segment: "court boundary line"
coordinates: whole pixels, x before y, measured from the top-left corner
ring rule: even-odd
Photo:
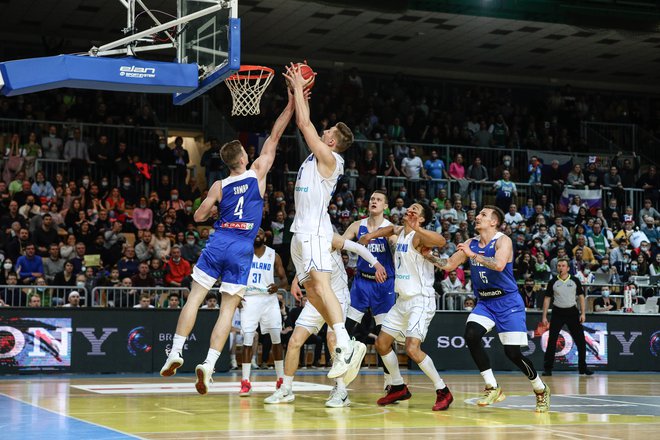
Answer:
[[[5,393],[0,392],[0,396],[4,396],[10,399],[41,410],[63,417],[72,419],[82,423],[88,424],[94,426],[121,434],[131,438],[134,438],[140,440],[149,440],[135,434],[130,433],[122,431],[118,429],[106,426],[70,415],[60,413],[60,412],[31,403]]]

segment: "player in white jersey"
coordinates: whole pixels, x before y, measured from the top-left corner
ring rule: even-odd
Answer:
[[[288,343],[285,359],[285,369],[284,384],[272,395],[265,399],[265,403],[272,404],[293,402],[295,398],[290,385],[293,381],[293,377],[298,367],[300,351],[302,346],[311,334],[317,334],[326,322],[324,318],[320,313],[311,303],[307,301],[295,324],[295,328]],[[335,296],[341,307],[342,313],[345,320],[350,301],[350,293],[348,287],[348,279],[339,250],[343,249],[357,254],[366,259],[373,262],[376,275],[381,282],[386,279],[386,272],[384,268],[370,252],[364,247],[334,233],[331,245],[333,250],[331,254],[332,267],[331,284]],[[331,407],[344,407],[350,405],[346,386],[357,376],[357,370],[349,370],[344,375],[334,379],[336,383],[325,405]],[[328,348],[333,352],[336,345],[336,337],[332,327],[328,326],[327,337]],[[302,293],[295,277],[291,289],[292,294],[298,299],[302,299]]]
[[[276,388],[281,387],[284,371],[283,352],[281,342],[282,318],[276,293],[280,288],[288,290],[288,283],[285,270],[280,257],[273,249],[265,245],[265,231],[260,228],[254,242],[254,254],[248,279],[248,284],[241,310],[241,326],[243,337],[242,372],[241,388],[239,392],[239,396],[249,396],[251,391],[250,374],[251,368],[252,348],[257,328],[260,324],[262,334],[270,334],[273,350],[275,369],[277,377]],[[279,280],[279,284],[275,284],[275,274]]]
[[[301,165],[296,182],[294,196],[296,211],[291,230],[294,234],[291,244],[291,256],[295,266],[299,282],[305,287],[309,300],[334,330],[337,340],[333,365],[328,374],[328,378],[337,378],[352,370],[350,374],[356,374],[366,353],[366,347],[363,343],[350,339],[345,327],[341,306],[331,288],[330,275],[332,268],[332,259],[330,255],[331,236],[326,235],[331,226],[327,209],[338,179],[343,172],[343,160],[339,154],[348,149],[353,141],[353,134],[347,126],[341,122],[323,132],[320,138],[310,119],[309,105],[304,89],[309,81],[303,78],[299,66],[292,64],[284,75],[293,89],[297,125],[312,153]]]
[[[376,401],[380,405],[386,405],[409,399],[411,395],[400,373],[397,355],[392,349],[392,342],[405,342],[407,354],[432,381],[436,390],[436,401],[432,409],[435,411],[447,409],[453,400],[451,393],[437,371],[431,358],[421,350],[421,344],[425,338],[436,308],[434,281],[434,266],[422,254],[423,248],[443,247],[446,243],[445,239],[438,233],[423,228],[425,217],[430,210],[415,202],[408,209],[404,218],[404,226],[383,228],[366,235],[365,240],[394,233],[392,240],[395,244],[395,290],[398,296],[395,304],[386,315],[376,342],[376,348],[391,375],[392,385],[385,396]]]

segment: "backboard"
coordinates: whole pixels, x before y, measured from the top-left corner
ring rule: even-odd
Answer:
[[[213,12],[179,25],[177,41],[177,63],[197,63],[199,70],[199,85],[194,91],[183,93],[174,93],[173,98],[174,104],[179,105],[184,104],[218,84],[240,68],[240,21],[238,17],[238,0],[223,1],[215,0],[177,0],[177,16],[182,17],[200,14],[211,6],[221,4],[223,8]]]

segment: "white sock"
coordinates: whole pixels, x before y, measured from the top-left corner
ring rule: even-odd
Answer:
[[[384,382],[385,386],[391,385],[392,383],[392,379],[391,374],[387,373],[384,373]]]
[[[257,364],[258,366],[257,362],[257,358],[256,354],[254,355],[253,356],[251,361],[253,364]]]
[[[276,375],[278,379],[283,377],[284,375],[284,361],[282,360],[275,360],[274,362],[274,366],[276,373]]]
[[[440,376],[433,363],[432,359],[427,355],[422,362],[418,364],[420,368],[429,378],[433,383],[436,390],[440,390],[445,388],[446,384]]]
[[[535,391],[539,392],[544,390],[545,389],[545,385],[541,379],[538,374],[537,374],[536,378],[530,381],[534,390]]]
[[[173,338],[172,348],[170,353],[173,354],[175,353],[182,354],[183,348],[184,345],[187,338],[184,336],[180,336],[182,335],[175,334]]]
[[[343,377],[339,377],[335,379],[338,391],[345,391],[346,389],[346,388]]]
[[[235,354],[231,354],[230,356],[230,360],[233,362],[236,362],[236,356]]]
[[[292,390],[293,376],[291,376],[283,375],[283,386],[286,388],[284,389],[288,391]]]
[[[336,335],[337,347],[341,347],[343,349],[349,347],[350,343],[350,338],[346,330],[343,322],[332,325],[333,329]]]
[[[391,384],[395,386],[398,385],[402,385],[404,382],[399,370],[398,359],[396,354],[393,350],[381,357],[384,364],[387,368],[390,373],[391,379]]]
[[[480,373],[484,379],[485,383],[488,388],[497,388],[497,382],[494,376],[492,369],[488,369],[488,370],[483,371]]]
[[[217,361],[220,355],[220,351],[210,348],[207,355],[206,359],[204,362],[209,364],[210,366],[214,368]]]
[[[243,362],[245,363],[242,363],[242,380],[250,380],[251,364],[247,362]]]

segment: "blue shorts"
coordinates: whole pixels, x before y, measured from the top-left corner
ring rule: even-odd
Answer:
[[[367,309],[370,308],[373,315],[376,320],[376,324],[380,325],[385,315],[395,305],[396,297],[394,290],[394,277],[388,277],[384,283],[378,283],[374,280],[363,278],[358,272],[354,279],[350,292],[351,302],[348,315],[353,321],[360,322]]]
[[[211,236],[207,245],[203,250],[193,270],[192,278],[207,289],[211,289],[217,280],[221,278],[222,283],[219,291],[234,294],[239,293],[246,287],[254,253],[254,241],[243,238],[221,236],[217,232]]]
[[[503,345],[514,345],[527,346],[528,344],[525,307],[521,297],[518,293],[510,293],[502,297],[489,299],[480,299],[466,321],[469,322],[475,322],[483,326],[488,332],[495,327]]]

